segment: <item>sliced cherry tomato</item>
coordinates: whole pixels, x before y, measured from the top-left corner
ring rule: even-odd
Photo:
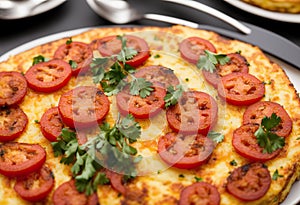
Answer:
[[[62,127],[63,129],[64,125],[59,114],[59,112],[58,107],[53,107],[49,109],[42,115],[40,122],[41,131],[45,138],[46,138],[50,141],[53,142],[57,140],[57,137],[61,135]]]
[[[168,164],[174,167],[182,169],[190,169],[195,168],[206,163],[211,155],[213,151],[214,147],[214,142],[209,138],[199,134],[197,135],[183,135],[172,132],[168,133],[159,139],[158,144],[158,151],[161,158],[164,161]]]
[[[221,78],[221,84],[218,88],[218,93],[220,97],[226,100],[226,102],[230,104],[239,106],[250,105],[256,102],[257,102],[263,98],[265,93],[265,88],[263,82],[262,82],[254,76],[250,74],[246,73],[231,73]]]
[[[179,99],[177,104],[168,108],[166,114],[168,123],[171,129],[175,131],[175,132],[179,132],[185,134],[193,134],[200,133],[206,135],[209,131],[215,124],[217,120],[218,109],[216,101],[208,94],[203,92],[197,91],[191,91],[187,92],[184,92],[181,98]]]
[[[0,91],[1,89],[0,96],[0,106],[7,106],[18,104],[23,100],[27,92],[27,82],[24,76],[20,73],[13,71],[9,71],[11,72],[0,72]]]
[[[188,186],[184,188],[181,192],[180,196],[179,205],[192,205],[196,204],[205,205],[219,205],[220,203],[220,195],[216,187],[215,186],[205,182],[199,182]]]
[[[145,40],[139,37],[131,35],[127,35],[125,36],[126,40],[126,46],[135,49],[139,53],[136,55],[131,59],[127,61],[125,63],[134,67],[137,67],[144,63],[150,56],[149,46]],[[122,45],[121,41],[116,37],[118,36],[108,36],[97,40],[99,41],[97,42],[98,46],[98,49],[101,55],[104,56],[111,56],[115,54],[119,54],[121,50],[122,46]]]
[[[22,176],[27,175],[40,169],[44,163],[46,159],[46,152],[44,148],[37,144],[32,144],[12,142],[7,142],[9,143],[0,144],[0,173],[6,176],[11,177]]]
[[[42,200],[47,197],[49,193],[50,193],[54,186],[54,177],[52,172],[48,167],[44,165],[41,169],[26,176],[17,179],[17,181],[15,185],[14,186],[15,191],[24,199],[28,201],[34,202]]]
[[[268,168],[264,164],[256,162],[258,163],[253,163],[244,165],[233,170],[227,180],[226,188],[229,193],[235,197],[241,200],[246,201],[251,201],[256,200],[264,196],[268,190],[270,186],[271,182],[271,177]]]
[[[128,85],[125,89],[117,94],[116,99],[118,108],[121,114],[125,116],[130,113],[131,114],[135,117],[138,118],[143,119],[152,117],[156,115],[163,109],[165,102],[164,103],[164,98],[166,94],[166,90],[164,88],[157,86],[152,86],[153,90],[150,95],[144,98],[142,98],[139,96],[132,96],[129,92],[129,88]]]
[[[264,162],[271,159],[275,157],[280,153],[281,149],[279,149],[271,153],[263,153],[263,148],[259,146],[255,135],[254,134],[259,127],[258,125],[252,124],[246,124],[248,125],[243,125],[237,129],[233,132],[232,144],[236,151],[242,156],[250,160],[251,161],[257,161]]]
[[[26,114],[24,113],[22,109],[17,106],[12,106],[14,107],[4,107],[0,108],[0,141],[4,142],[7,141],[11,141],[19,137],[24,131],[28,123],[28,118]]]
[[[32,89],[36,91],[42,92],[46,92],[47,93],[56,91],[60,89],[66,85],[70,79],[72,74],[72,70],[70,65],[62,60],[54,59],[56,60],[51,60],[46,62],[42,62],[34,65],[26,72],[25,77],[28,83],[28,86]]]
[[[106,170],[106,174],[107,178],[109,178],[111,185],[114,189],[123,195],[126,195],[127,191],[127,190],[123,183],[123,175],[117,173],[110,170]]]
[[[80,193],[76,188],[75,184],[75,180],[70,180],[60,185],[54,192],[52,197],[53,203],[55,205],[67,205],[71,204],[82,205],[95,205],[99,204],[97,194],[95,193],[89,196],[85,195],[85,193]]]
[[[58,47],[54,54],[54,59],[59,59],[63,60],[68,63],[73,64],[71,63],[76,63],[73,68],[72,66],[72,74],[77,76],[79,74],[83,74],[87,72],[90,68],[90,65],[92,61],[93,56],[93,52],[92,48],[88,44],[81,42],[72,41],[72,42],[68,44],[66,43]]]
[[[110,107],[110,103],[106,95],[100,90],[95,87],[91,86],[81,86],[67,92],[62,95],[59,101],[58,107],[59,111],[61,117],[63,122],[68,126],[72,128],[87,128],[93,126],[98,126],[106,116],[108,114]]]
[[[292,121],[290,117],[282,105],[278,104],[278,103],[266,101],[261,101],[263,102],[258,102],[248,107],[244,113],[243,118],[243,124],[255,123],[256,124],[261,124],[261,120],[265,117],[269,117],[274,113],[279,117],[281,118],[281,121],[279,125],[274,128],[273,128],[272,132],[273,132],[279,136],[284,137],[286,137],[291,133],[292,129]]]
[[[140,68],[134,75],[135,77],[139,78],[143,78],[153,83],[159,83],[165,87],[166,88],[170,87],[168,86],[172,86],[174,87],[180,83],[178,78],[177,77],[174,73],[174,71],[169,68],[167,68],[162,66],[152,65],[154,66],[149,66]]]
[[[216,49],[212,43],[205,39],[198,37],[191,37],[184,39],[179,45],[179,50],[181,54],[182,58],[183,58],[187,61],[196,65],[200,57],[200,55],[204,55],[204,50],[208,50],[214,53],[216,53]]]
[[[207,82],[214,86],[216,88],[217,88],[219,83],[220,83],[220,78],[231,73],[248,73],[249,70],[247,61],[246,60],[244,57],[237,53],[232,53],[227,55],[227,56],[230,60],[226,64],[222,65],[220,64],[216,65],[216,71],[212,73],[208,71],[204,70],[202,71],[205,78]]]

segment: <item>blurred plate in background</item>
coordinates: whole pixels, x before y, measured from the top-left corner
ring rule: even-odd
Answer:
[[[263,17],[279,21],[294,23],[300,23],[300,14],[295,14],[285,13],[270,11],[254,6],[246,3],[240,0],[223,0],[226,2],[240,9],[253,14]]]

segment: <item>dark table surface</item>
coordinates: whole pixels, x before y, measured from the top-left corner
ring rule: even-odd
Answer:
[[[69,0],[53,9],[44,13],[31,17],[15,20],[0,20],[0,56],[10,50],[18,46],[35,39],[59,32],[86,27],[101,26],[111,25],[111,23],[103,19],[93,12],[88,5],[85,0]],[[273,20],[257,16],[239,9],[229,4],[222,0],[198,0],[199,2],[204,3],[217,9],[241,21],[247,22],[264,28],[280,35],[286,38],[300,46],[300,24],[283,22]],[[233,28],[222,21],[218,19],[190,8],[165,2],[161,2],[158,0],[128,0],[131,2],[140,10],[146,12],[159,13],[183,18],[202,24],[206,24],[234,30]],[[129,24],[142,25],[151,25],[168,26],[168,24],[160,23],[148,20],[140,20]]]

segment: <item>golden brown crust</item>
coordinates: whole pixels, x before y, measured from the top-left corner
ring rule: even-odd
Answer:
[[[247,108],[227,105],[218,100],[219,110],[227,110],[219,113],[219,117],[225,120],[216,125],[216,131],[222,131],[225,136],[224,141],[217,146],[207,164],[193,170],[181,170],[163,167],[156,154],[158,137],[161,133],[147,132],[147,140],[135,144],[140,153],[146,156],[151,152],[153,159],[142,165],[153,168],[160,167],[151,172],[142,169],[144,176],[139,176],[128,184],[128,189],[133,191],[125,196],[121,196],[109,185],[99,186],[98,193],[100,204],[176,204],[181,190],[186,186],[195,182],[195,176],[216,186],[221,195],[221,204],[278,204],[285,199],[290,190],[291,186],[300,175],[300,140],[296,139],[300,136],[300,101],[295,89],[281,67],[275,63],[271,62],[259,48],[236,40],[230,40],[222,37],[215,33],[207,31],[194,29],[181,26],[174,26],[166,28],[150,27],[128,28],[97,28],[72,37],[73,41],[78,41],[89,43],[93,40],[110,35],[133,33],[142,37],[149,42],[152,54],[145,65],[158,64],[173,69],[177,76],[189,77],[187,84],[191,89],[202,90],[209,93],[217,99],[217,94],[213,87],[203,82],[197,83],[203,76],[194,66],[181,59],[178,50],[178,42],[186,37],[197,36],[204,38],[212,42],[219,53],[233,53],[239,51],[247,60],[250,65],[249,72],[264,82],[271,82],[266,84],[266,93],[263,100],[276,102],[284,106],[293,121],[293,131],[286,139],[286,144],[282,152],[274,159],[266,162],[271,174],[277,170],[284,176],[272,181],[271,187],[265,196],[258,200],[246,203],[239,200],[227,193],[224,185],[229,174],[235,167],[230,165],[230,161],[235,160],[239,166],[248,163],[246,159],[238,155],[234,150],[231,144],[232,134],[235,129],[241,125],[242,119],[242,113]],[[47,164],[53,171],[55,178],[55,188],[71,178],[70,167],[60,164],[59,159],[54,157],[51,145],[42,135],[38,125],[33,121],[40,119],[45,110],[57,104],[61,94],[75,87],[79,82],[73,77],[67,86],[52,94],[42,94],[30,90],[20,106],[28,116],[30,122],[25,132],[17,141],[41,144],[47,151]],[[33,56],[42,55],[51,59],[55,50],[69,38],[65,38],[38,46],[29,50],[11,57],[6,61],[0,63],[0,71],[16,70],[24,73],[31,65]],[[13,190],[14,179],[9,179],[0,175],[0,183],[2,188],[0,192],[0,204],[10,203],[27,204]],[[140,120],[141,125],[144,130],[152,126],[156,126],[164,133],[170,130],[166,124],[160,122],[164,119],[163,115],[159,115],[151,120]],[[114,108],[105,119],[110,122],[114,121]],[[44,204],[51,204],[51,197],[52,193],[45,199]],[[158,52],[162,57],[156,60],[153,56]],[[115,106],[113,98],[110,98],[112,106]]]

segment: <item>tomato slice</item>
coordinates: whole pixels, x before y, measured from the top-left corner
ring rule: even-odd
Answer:
[[[268,168],[262,163],[257,162],[255,163],[247,164],[237,168],[233,170],[227,180],[226,188],[229,193],[235,197],[241,200],[246,201],[251,201],[256,200],[264,196],[268,190],[270,186],[271,182],[271,177]]]
[[[283,106],[275,102],[263,101],[262,102],[258,102],[254,104],[249,106],[244,113],[243,118],[243,124],[255,123],[256,124],[261,124],[261,121],[265,116],[270,117],[274,113],[279,117],[281,118],[281,121],[279,125],[274,128],[273,128],[272,132],[273,132],[279,136],[284,137],[286,137],[291,133],[292,129],[292,121],[289,115],[283,107]]]
[[[145,40],[139,37],[131,35],[125,35],[126,41],[126,46],[134,49],[138,51],[138,54],[136,55],[131,59],[126,61],[126,64],[130,65],[134,67],[137,67],[144,63],[150,56],[149,46]],[[118,36],[108,36],[97,40],[97,46],[99,51],[102,56],[110,56],[121,53],[120,52],[122,47],[122,43],[121,42],[117,37]]]
[[[190,169],[198,167],[206,163],[211,155],[213,151],[214,147],[214,142],[209,138],[199,134],[197,135],[183,135],[171,132],[165,135],[159,139],[158,144],[158,151],[161,158],[164,161],[168,164],[174,167],[182,169]]]
[[[17,106],[12,106],[14,107],[4,107],[0,108],[0,141],[4,142],[9,141],[11,141],[19,137],[24,131],[28,123],[28,118],[21,108]]]
[[[164,99],[164,98],[166,94],[166,90],[163,88],[155,85],[156,86],[152,86],[153,90],[150,95],[144,98],[142,98],[139,96],[132,96],[129,92],[129,86],[125,87],[122,91],[117,94],[116,99],[118,108],[121,114],[125,116],[130,113],[131,114],[135,117],[138,118],[143,119],[153,117],[159,113],[163,108],[165,104]]]
[[[187,61],[196,65],[200,57],[200,55],[204,55],[204,50],[208,50],[214,53],[216,53],[216,49],[212,43],[205,39],[198,37],[191,37],[184,39],[179,45],[179,50],[181,54],[182,58],[183,58]]]
[[[53,108],[49,108],[42,116],[40,122],[41,131],[45,138],[52,142],[56,141],[57,139],[61,134],[62,128],[63,130],[64,125],[59,114],[59,112],[58,107],[51,107]]]
[[[72,74],[72,70],[70,65],[62,60],[55,59],[46,62],[42,62],[34,65],[26,72],[25,77],[28,83],[28,86],[32,89],[36,91],[42,92],[46,92],[47,93],[56,91],[60,89],[66,85],[70,79]]]
[[[220,78],[231,73],[248,73],[249,70],[247,61],[246,60],[243,56],[237,53],[232,53],[227,55],[227,56],[230,60],[226,64],[222,65],[220,64],[216,65],[216,71],[212,73],[208,71],[204,70],[202,71],[206,81],[216,88],[217,88],[219,83],[220,83]]]
[[[258,145],[256,137],[254,134],[259,127],[259,125],[251,124],[246,124],[248,125],[243,125],[235,130],[233,133],[232,144],[235,149],[237,153],[253,162],[256,161],[264,162],[268,160],[272,159],[277,156],[280,152],[281,150],[279,149],[271,153],[263,153],[263,148]]]
[[[138,78],[143,78],[153,83],[160,83],[163,87],[167,88],[170,86],[176,87],[180,83],[179,80],[172,69],[163,66],[153,65],[152,66],[142,67],[133,75]]]
[[[208,205],[219,205],[220,203],[220,195],[216,187],[215,186],[205,182],[198,182],[184,188],[181,192],[180,195],[179,205],[191,205],[195,204]]]
[[[115,190],[125,196],[127,192],[127,190],[122,181],[123,181],[123,175],[121,174],[119,174],[110,170],[106,170],[106,174],[107,178],[109,178],[111,185]]]
[[[93,126],[98,126],[106,116],[108,114],[110,107],[110,103],[106,95],[102,91],[95,87],[91,86],[80,86],[63,94],[60,99],[58,106],[59,112],[63,122],[68,126],[72,128],[87,128]]]
[[[72,68],[72,74],[76,76],[79,74],[83,74],[87,72],[90,68],[90,65],[92,61],[93,55],[93,51],[91,47],[87,44],[82,42],[72,41],[72,42],[68,44],[66,43],[58,47],[54,54],[54,59],[59,59],[63,60],[69,64],[71,60],[72,61],[76,63],[75,68]]]
[[[4,175],[9,177],[24,176],[29,174],[32,172],[36,171],[41,168],[44,163],[46,159],[46,152],[44,148],[37,144],[32,144],[12,142],[8,142],[0,145],[0,173]]]
[[[216,101],[208,94],[203,92],[197,91],[190,91],[183,93],[181,98],[179,99],[177,104],[168,108],[166,114],[168,123],[171,129],[175,131],[175,132],[179,132],[183,134],[193,134],[200,133],[206,135],[209,131],[215,124],[217,121],[218,109]]]
[[[254,76],[250,74],[246,73],[231,73],[221,78],[221,84],[218,88],[218,93],[220,97],[226,100],[226,102],[230,104],[239,106],[250,105],[256,102],[257,102],[263,98],[265,93],[265,88],[263,82],[262,82]]]
[[[18,104],[23,100],[27,92],[27,82],[23,75],[20,73],[13,71],[10,71],[6,72],[0,72],[0,88],[1,92],[0,93],[0,106],[8,106]]]
[[[14,186],[15,191],[24,199],[31,202],[36,202],[42,200],[48,196],[54,186],[54,177],[52,172],[48,167],[44,165],[41,169],[26,176],[17,179],[17,181],[15,185]]]
[[[80,193],[76,188],[75,184],[75,180],[71,180],[66,182],[65,182],[58,187],[54,192],[52,198],[53,204],[56,205],[67,205],[71,204],[82,205],[95,205],[99,204],[98,201],[98,197],[96,193],[93,194],[89,196],[85,195],[85,193]]]

